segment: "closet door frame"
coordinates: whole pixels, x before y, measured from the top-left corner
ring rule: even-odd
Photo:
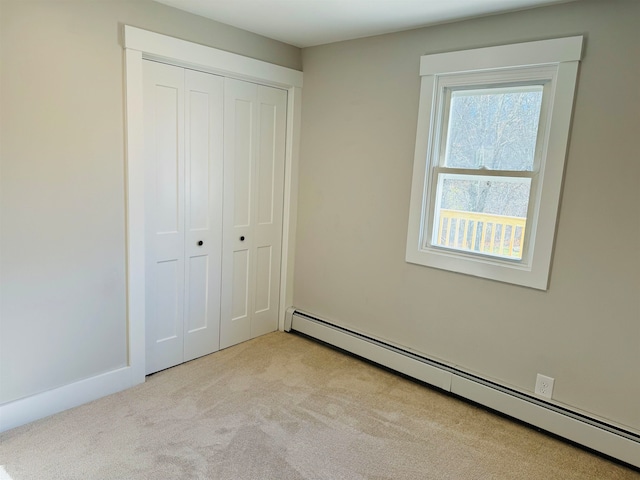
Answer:
[[[286,310],[292,306],[294,243],[298,178],[297,180],[302,86],[303,76],[302,72],[183,40],[125,25],[124,30],[126,105],[126,168],[127,300],[128,368],[130,372],[130,386],[145,381],[145,214],[144,183],[145,175],[144,152],[144,128],[142,59],[147,59],[195,70],[279,88],[287,90],[287,110],[282,251],[278,329],[284,331]]]

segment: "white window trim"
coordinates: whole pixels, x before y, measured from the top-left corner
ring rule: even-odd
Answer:
[[[571,37],[421,56],[421,86],[406,254],[406,262],[428,266],[543,290],[548,288],[549,276],[574,98],[577,73],[582,53],[583,36]],[[549,123],[544,127],[547,135],[543,154],[544,158],[538,176],[539,188],[531,196],[537,195],[537,206],[531,217],[531,225],[527,225],[529,240],[527,247],[528,252],[519,263],[490,257],[424,246],[423,236],[428,230],[425,220],[429,211],[431,170],[439,164],[433,155],[438,149],[433,147],[440,137],[439,95],[444,86],[459,81],[473,81],[474,76],[495,77],[497,81],[513,72],[517,75],[525,68],[535,72],[539,66],[541,71],[552,68],[548,104],[550,110]]]

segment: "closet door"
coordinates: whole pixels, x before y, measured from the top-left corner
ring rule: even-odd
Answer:
[[[186,95],[185,100],[185,296],[184,323],[184,362],[219,350],[222,243],[223,185],[223,95],[224,81],[222,77],[189,70],[185,70]]]
[[[146,304],[146,374],[183,362],[184,288],[184,71],[176,67],[145,61],[143,65],[145,132],[145,178]]]
[[[283,90],[225,78],[225,111],[224,158],[225,178],[221,339],[221,349],[277,329],[278,318],[281,252],[287,92]]]
[[[219,349],[221,244],[222,224],[222,134],[223,78],[144,60],[143,65],[145,128],[145,163],[146,302],[146,373],[153,373]]]

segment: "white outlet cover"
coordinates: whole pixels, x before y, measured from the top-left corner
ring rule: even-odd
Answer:
[[[548,398],[552,398],[553,389],[554,385],[554,378],[539,374],[537,374],[536,382],[535,387],[535,393],[543,397]]]

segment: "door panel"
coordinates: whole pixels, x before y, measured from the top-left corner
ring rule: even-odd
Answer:
[[[208,264],[209,256],[204,255],[202,256],[194,256],[189,259],[189,277],[187,281],[190,288],[187,290],[188,294],[188,308],[189,314],[186,318],[185,323],[185,335],[192,334],[201,331],[209,326],[208,315],[208,301],[207,294],[209,279],[209,266]]]
[[[276,330],[278,323],[279,294],[284,190],[284,170],[287,91],[258,85],[257,90],[260,116],[258,135],[259,154],[256,163],[258,183],[258,205],[253,234],[255,240],[254,247],[257,255],[254,296],[251,330],[251,338]]]
[[[252,289],[251,282],[253,265],[251,225],[252,203],[252,181],[255,162],[255,154],[254,135],[257,119],[255,115],[256,85],[238,80],[225,79],[224,98],[225,103],[224,160],[224,185],[233,187],[225,189],[223,231],[223,271],[220,343],[221,349],[236,344],[249,338],[250,332],[251,293]]]
[[[210,209],[209,198],[211,178],[210,165],[210,144],[209,131],[211,127],[210,116],[209,95],[202,91],[188,90],[187,97],[189,111],[188,120],[188,138],[190,150],[187,159],[189,170],[188,181],[189,185],[188,192],[189,199],[188,204],[189,222],[190,230],[210,228],[209,219]]]
[[[151,373],[218,350],[219,344],[223,179],[223,79],[219,77],[143,60],[146,170],[147,174],[145,186],[147,272],[146,315],[147,373]]]
[[[183,356],[184,258],[184,229],[183,225],[184,193],[184,155],[181,146],[184,141],[184,75],[181,69],[151,62],[143,62],[145,118],[145,159],[147,163],[145,185],[145,204],[155,206],[146,213],[146,310],[147,314],[146,331],[146,366],[149,373],[180,363]]]
[[[223,78],[190,70],[185,70],[186,103],[185,148],[185,223],[186,289],[188,301],[185,305],[184,340],[184,362],[219,350],[220,297],[222,238],[223,167]]]
[[[286,114],[286,91],[225,78],[225,185],[233,185],[233,192],[225,193],[224,217],[222,310],[221,327],[221,349],[277,329],[282,223]]]
[[[230,106],[233,110],[234,120],[234,179],[233,183],[234,203],[233,227],[249,226],[251,217],[252,197],[252,191],[251,187],[254,150],[253,139],[253,133],[255,129],[252,104],[252,90],[256,87],[251,84],[241,84],[238,88],[240,94],[244,94],[246,99],[236,98]]]
[[[249,250],[238,250],[233,253],[233,267],[232,300],[232,307],[231,320],[235,322],[240,322],[247,319],[249,313],[248,304],[249,296],[248,298],[249,287],[248,283],[249,275]]]
[[[276,163],[276,156],[274,150],[277,145],[275,135],[276,133],[277,111],[274,105],[264,104],[260,104],[260,140],[258,162],[257,192],[258,200],[258,214],[256,220],[258,224],[273,224],[274,192],[274,183]]]
[[[271,301],[270,297],[272,276],[272,253],[273,247],[269,245],[257,248],[256,263],[256,279],[255,312],[258,313],[269,310]]]
[[[182,101],[182,93],[178,87],[156,84],[154,90],[156,110],[153,115],[153,121],[155,128],[155,140],[156,144],[155,157],[156,172],[155,179],[156,193],[155,197],[157,213],[155,227],[157,233],[178,233],[179,227],[179,201],[180,197],[179,188],[179,175],[182,159],[178,154],[178,143],[181,139],[181,128],[182,116],[177,110]]]
[[[154,305],[156,313],[155,330],[155,339],[156,343],[169,342],[179,337],[182,329],[181,300],[179,293],[182,282],[179,272],[179,265],[177,261],[168,261],[164,262],[158,262],[155,267],[155,300]],[[183,353],[177,348],[173,350],[174,356]]]

